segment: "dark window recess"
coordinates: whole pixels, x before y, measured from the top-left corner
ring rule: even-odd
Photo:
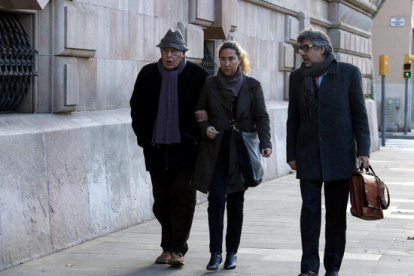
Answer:
[[[38,75],[35,71],[35,58],[37,54],[37,51],[31,49],[28,36],[19,21],[14,15],[0,12],[0,111],[12,111],[18,106],[27,94],[32,77]]]
[[[215,69],[215,64],[212,56],[211,53],[206,44],[204,44],[204,55],[201,64],[200,64],[202,68],[204,68],[210,75],[214,75]]]

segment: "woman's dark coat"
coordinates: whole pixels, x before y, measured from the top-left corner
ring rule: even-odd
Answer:
[[[227,116],[226,109],[231,112],[232,108],[230,103],[218,86],[216,81],[216,77],[212,76],[207,78],[200,96],[197,108],[198,110],[205,109],[208,113],[208,121],[200,122],[200,127],[203,138],[202,138],[193,181],[193,186],[198,190],[206,194],[213,175],[221,143],[224,130],[229,128],[229,121]],[[243,75],[243,83],[240,90],[235,119],[237,128],[243,131],[252,132],[258,131],[260,143],[260,149],[271,148],[269,118],[266,108],[262,89],[260,83],[253,78]],[[234,174],[229,175],[228,183],[226,190],[227,194],[245,190],[237,162],[237,154],[233,139],[232,139],[230,150],[229,172]],[[206,129],[210,126],[214,126],[219,133],[214,140],[210,139],[206,136]]]
[[[196,161],[200,137],[199,130],[194,114],[200,93],[208,74],[205,70],[191,62],[187,61],[184,69],[178,76],[179,125],[181,137],[181,143],[168,145],[154,146],[151,145],[155,121],[158,114],[158,107],[162,78],[157,67],[157,63],[149,64],[143,67],[138,76],[130,103],[131,107],[132,126],[137,138],[138,145],[143,147],[147,171],[192,171]]]
[[[310,115],[302,115],[299,111],[299,94],[301,89],[302,81],[300,70],[292,71],[290,78],[290,86],[287,128],[287,161],[296,161],[298,179],[330,181],[349,179],[356,164],[356,156],[369,156],[370,148],[370,134],[365,101],[362,89],[360,70],[351,64],[334,61],[329,68],[327,73],[323,78],[318,93],[318,108]]]

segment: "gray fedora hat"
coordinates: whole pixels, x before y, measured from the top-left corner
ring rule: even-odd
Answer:
[[[189,50],[186,45],[183,37],[179,29],[173,30],[174,29],[169,29],[165,36],[157,46],[157,47],[164,48],[171,47],[181,51],[185,51]]]

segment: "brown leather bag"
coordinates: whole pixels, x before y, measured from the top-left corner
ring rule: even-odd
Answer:
[[[363,168],[355,169],[350,180],[350,188],[351,214],[356,217],[366,220],[376,220],[383,219],[384,215],[382,210],[386,210],[389,206],[390,202],[390,196],[387,187],[381,179],[376,175],[371,166],[369,166],[364,174]],[[385,198],[385,190],[387,190],[387,201]]]

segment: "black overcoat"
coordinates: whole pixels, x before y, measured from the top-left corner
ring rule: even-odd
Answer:
[[[195,115],[196,107],[201,89],[208,74],[204,69],[193,63],[187,61],[184,69],[178,76],[179,125],[181,137],[181,143],[177,144],[157,146],[151,145],[155,121],[158,114],[158,105],[162,79],[157,67],[157,63],[152,63],[143,67],[138,76],[130,102],[131,108],[132,126],[137,138],[138,145],[142,147],[144,152],[146,168],[149,171],[192,171],[195,165],[200,137],[198,126],[195,120]]]
[[[370,134],[364,95],[362,89],[360,70],[351,64],[334,61],[328,69],[327,73],[323,78],[318,93],[318,108],[310,115],[302,115],[299,111],[299,97],[302,81],[299,69],[292,72],[290,76],[288,119],[287,124],[287,161],[296,161],[298,179],[332,181],[351,178],[352,171],[356,165],[356,159],[357,155],[369,156],[370,146]]]
[[[197,109],[202,109],[207,110],[209,119],[200,123],[200,127],[202,138],[194,176],[193,185],[196,189],[206,194],[213,175],[223,136],[224,130],[229,128],[228,111],[232,112],[232,106],[222,91],[218,88],[215,75],[207,78],[201,93]],[[237,128],[243,131],[252,132],[257,131],[260,142],[260,149],[272,148],[269,117],[266,108],[263,92],[260,83],[253,78],[243,75],[243,83],[240,90],[235,119]],[[237,153],[235,150],[234,140],[233,138],[230,146],[229,169],[233,176],[227,181],[226,192],[228,194],[245,190],[238,166],[237,157]],[[206,134],[206,129],[210,126],[214,126],[219,133],[214,140],[208,138]]]

